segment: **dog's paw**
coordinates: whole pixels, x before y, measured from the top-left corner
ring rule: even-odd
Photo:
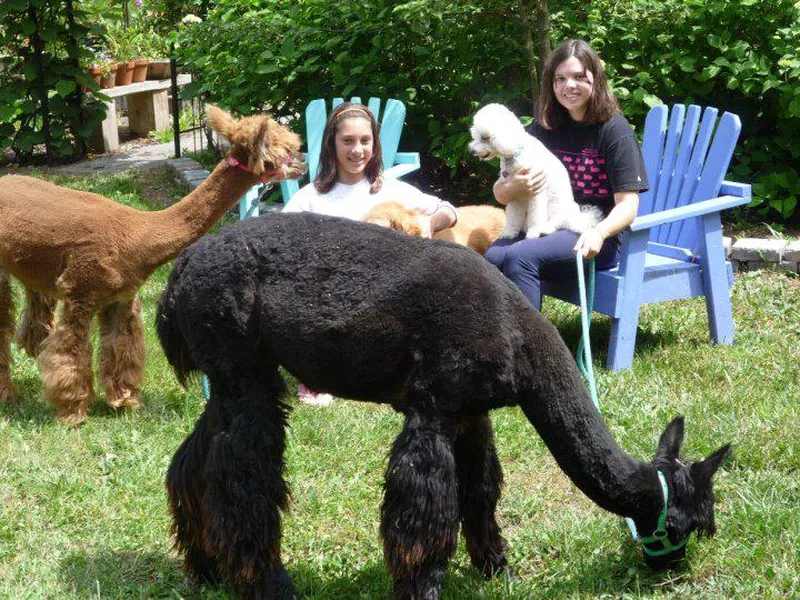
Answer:
[[[540,235],[544,236],[547,235],[551,234],[555,232],[557,228],[553,225],[547,224],[540,229]]]
[[[537,229],[530,229],[526,234],[526,239],[536,239],[540,237],[543,233],[541,230]]]

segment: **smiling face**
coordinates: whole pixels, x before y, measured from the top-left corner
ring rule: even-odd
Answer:
[[[362,180],[365,176],[365,169],[373,154],[373,138],[371,125],[368,119],[357,117],[343,119],[337,126],[335,137],[335,143],[337,167],[337,177],[340,182],[347,184],[353,184]]]
[[[557,66],[553,78],[553,89],[556,99],[568,112],[573,120],[581,121],[586,113],[593,88],[593,74],[587,70],[578,58],[572,56],[562,62]]]

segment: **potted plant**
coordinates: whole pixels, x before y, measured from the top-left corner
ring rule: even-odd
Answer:
[[[118,86],[131,84],[133,79],[134,69],[138,50],[136,44],[135,37],[131,31],[119,26],[108,28],[107,35],[110,48],[116,58],[118,65],[116,73],[115,82]]]
[[[139,31],[138,37],[139,57],[149,60],[149,65],[147,75],[147,79],[165,79],[170,75],[169,60],[165,58],[168,54],[167,44],[165,39],[153,30],[148,29]]]
[[[96,57],[96,61],[93,66],[99,70],[99,84],[101,89],[109,89],[115,86],[116,73],[118,66],[111,56],[104,52],[99,52]]]

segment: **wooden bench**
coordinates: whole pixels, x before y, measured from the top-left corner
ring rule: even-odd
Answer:
[[[168,93],[171,87],[170,78],[162,80],[150,80],[104,90],[101,92],[112,99],[106,103],[107,110],[106,117],[91,135],[89,142],[89,149],[94,152],[102,153],[117,150],[119,146],[119,138],[115,98],[123,97],[127,98],[129,128],[139,136],[146,136],[149,132],[165,130],[171,128],[168,100]],[[179,73],[177,82],[179,87],[191,81],[191,75]]]

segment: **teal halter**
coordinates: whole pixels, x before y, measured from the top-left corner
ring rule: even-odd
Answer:
[[[657,527],[652,535],[643,537],[640,536],[632,519],[625,518],[634,540],[643,544],[643,552],[649,556],[659,557],[669,554],[685,546],[688,540],[688,536],[684,538],[675,544],[670,541],[667,534],[666,527],[668,504],[668,487],[665,477],[659,469],[657,472],[661,486],[664,503],[664,506],[659,516]],[[648,548],[648,544],[653,544],[657,543],[661,545],[661,549],[655,550]]]

